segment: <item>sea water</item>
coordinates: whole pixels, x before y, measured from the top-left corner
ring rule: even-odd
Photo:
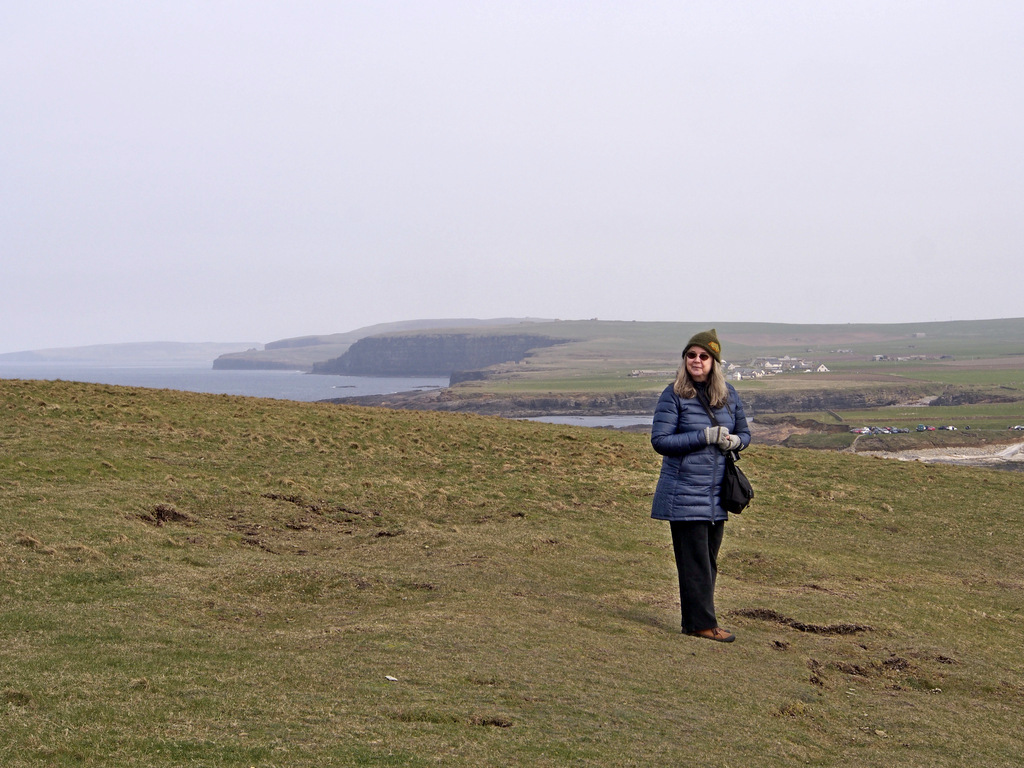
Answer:
[[[622,428],[638,426],[650,426],[652,419],[651,413],[643,415],[606,415],[602,416],[560,415],[533,417],[527,417],[521,420],[544,422],[552,424],[604,428]]]
[[[0,379],[58,380],[218,394],[225,394],[311,402],[336,398],[443,388],[449,385],[449,377],[371,377],[309,374],[299,371],[275,370],[216,370],[206,367],[171,366],[137,367],[108,367],[52,363],[0,363]]]
[[[216,370],[209,367],[187,366],[94,366],[63,363],[0,363],[0,379],[59,380],[216,394],[224,394],[312,402],[347,397],[388,394],[444,388],[449,385],[449,377],[381,377],[310,374],[299,371],[275,370]],[[552,416],[531,417],[527,420],[566,425],[619,428],[650,423],[650,415]]]

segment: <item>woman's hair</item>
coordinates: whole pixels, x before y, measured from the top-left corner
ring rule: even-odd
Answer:
[[[706,393],[711,407],[715,409],[725,406],[728,401],[729,394],[724,375],[720,366],[712,357],[712,366],[706,381]],[[684,360],[680,367],[673,387],[676,394],[683,398],[691,398],[696,397],[696,389],[694,383],[689,374]]]

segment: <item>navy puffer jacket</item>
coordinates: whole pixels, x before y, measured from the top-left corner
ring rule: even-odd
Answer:
[[[652,517],[656,519],[696,521],[725,521],[729,515],[720,505],[720,487],[726,458],[716,445],[707,446],[703,429],[714,425],[698,398],[680,398],[670,384],[663,392],[655,409],[651,439],[652,447],[664,457],[652,507]],[[727,406],[714,410],[718,424],[740,438],[743,449],[749,445],[750,434],[743,406],[734,388],[727,384],[729,394]]]

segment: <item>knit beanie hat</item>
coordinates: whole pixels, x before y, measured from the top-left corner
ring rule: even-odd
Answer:
[[[718,363],[721,363],[721,346],[715,329],[711,329],[697,333],[690,339],[683,351],[683,357],[689,349],[694,346],[698,346],[707,350]]]

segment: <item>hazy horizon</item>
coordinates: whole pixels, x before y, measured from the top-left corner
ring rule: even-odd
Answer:
[[[0,12],[0,233],[0,353],[136,342],[259,339],[260,343],[412,319],[522,317],[686,322],[907,323],[1023,317],[1022,270],[1024,175],[1024,5],[1004,0],[917,2],[669,2],[425,2],[192,3],[107,1],[78,5],[10,0]]]
[[[270,343],[297,338],[343,334],[361,330],[368,326],[337,331],[302,334],[292,337],[282,337],[257,341],[206,340],[190,341],[159,339],[144,341],[95,343],[66,347],[50,347],[0,352],[0,361],[21,354],[71,352],[82,352],[93,350],[111,352],[120,347],[130,352],[133,348],[145,352],[146,348],[173,347],[177,346],[197,348],[204,347],[223,347],[217,354],[260,348]],[[996,322],[1023,318],[979,318],[972,320],[910,321],[894,323],[792,323],[764,321],[766,325],[821,326],[906,325],[911,326],[922,326],[934,323],[983,322]],[[685,325],[715,323],[699,318],[673,321],[608,320],[608,322],[678,322]],[[547,320],[532,318],[521,318],[525,322],[587,322],[604,318],[566,318]],[[729,321],[717,324],[727,330],[731,323],[762,324],[761,320],[747,321]],[[429,328],[432,320],[442,321],[452,318],[423,318],[413,321],[427,323],[422,327]],[[490,318],[463,318],[467,320],[487,320]]]

